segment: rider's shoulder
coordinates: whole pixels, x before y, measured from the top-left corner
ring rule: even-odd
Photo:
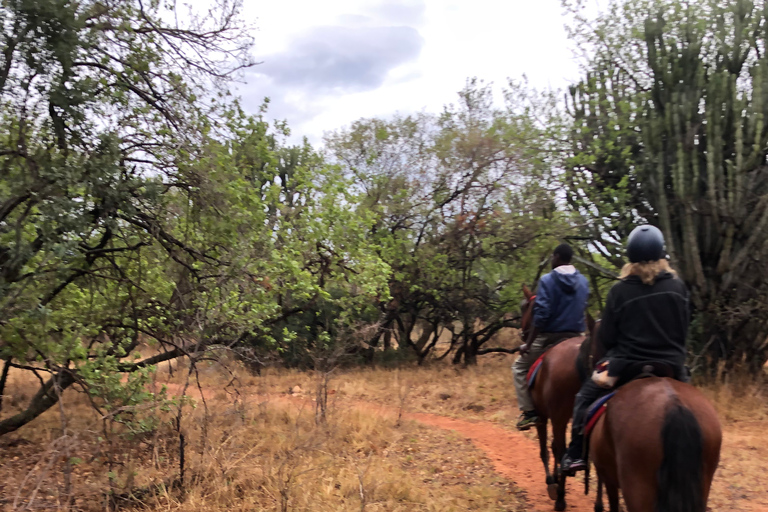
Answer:
[[[687,286],[683,280],[675,273],[665,272],[658,277],[656,283],[666,287],[684,290],[687,289]]]

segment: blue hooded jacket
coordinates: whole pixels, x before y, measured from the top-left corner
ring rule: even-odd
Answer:
[[[585,312],[589,291],[588,284],[586,278],[570,265],[559,267],[542,277],[539,283],[533,311],[534,325],[540,332],[547,333],[570,332],[584,332],[586,328],[585,321]]]

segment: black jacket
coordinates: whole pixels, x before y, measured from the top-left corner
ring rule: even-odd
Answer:
[[[669,363],[679,372],[683,372],[686,356],[686,341],[690,319],[688,291],[684,283],[669,273],[662,273],[652,285],[643,284],[639,277],[631,276],[613,286],[608,295],[598,334],[600,340],[606,350],[609,361],[609,375],[620,377],[630,364],[657,361]]]

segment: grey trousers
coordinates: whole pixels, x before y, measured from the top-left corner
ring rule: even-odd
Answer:
[[[568,332],[562,333],[540,333],[534,340],[528,353],[519,357],[515,362],[512,367],[519,408],[524,412],[533,411],[534,406],[530,397],[527,382],[527,374],[532,364],[547,350],[558,343],[567,339],[577,337],[582,333]]]

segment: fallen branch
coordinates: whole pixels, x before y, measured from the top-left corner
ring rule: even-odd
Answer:
[[[514,354],[520,351],[520,347],[516,347],[512,349],[503,348],[497,347],[499,348],[481,349],[477,350],[477,355],[484,355],[490,353],[499,353]]]

